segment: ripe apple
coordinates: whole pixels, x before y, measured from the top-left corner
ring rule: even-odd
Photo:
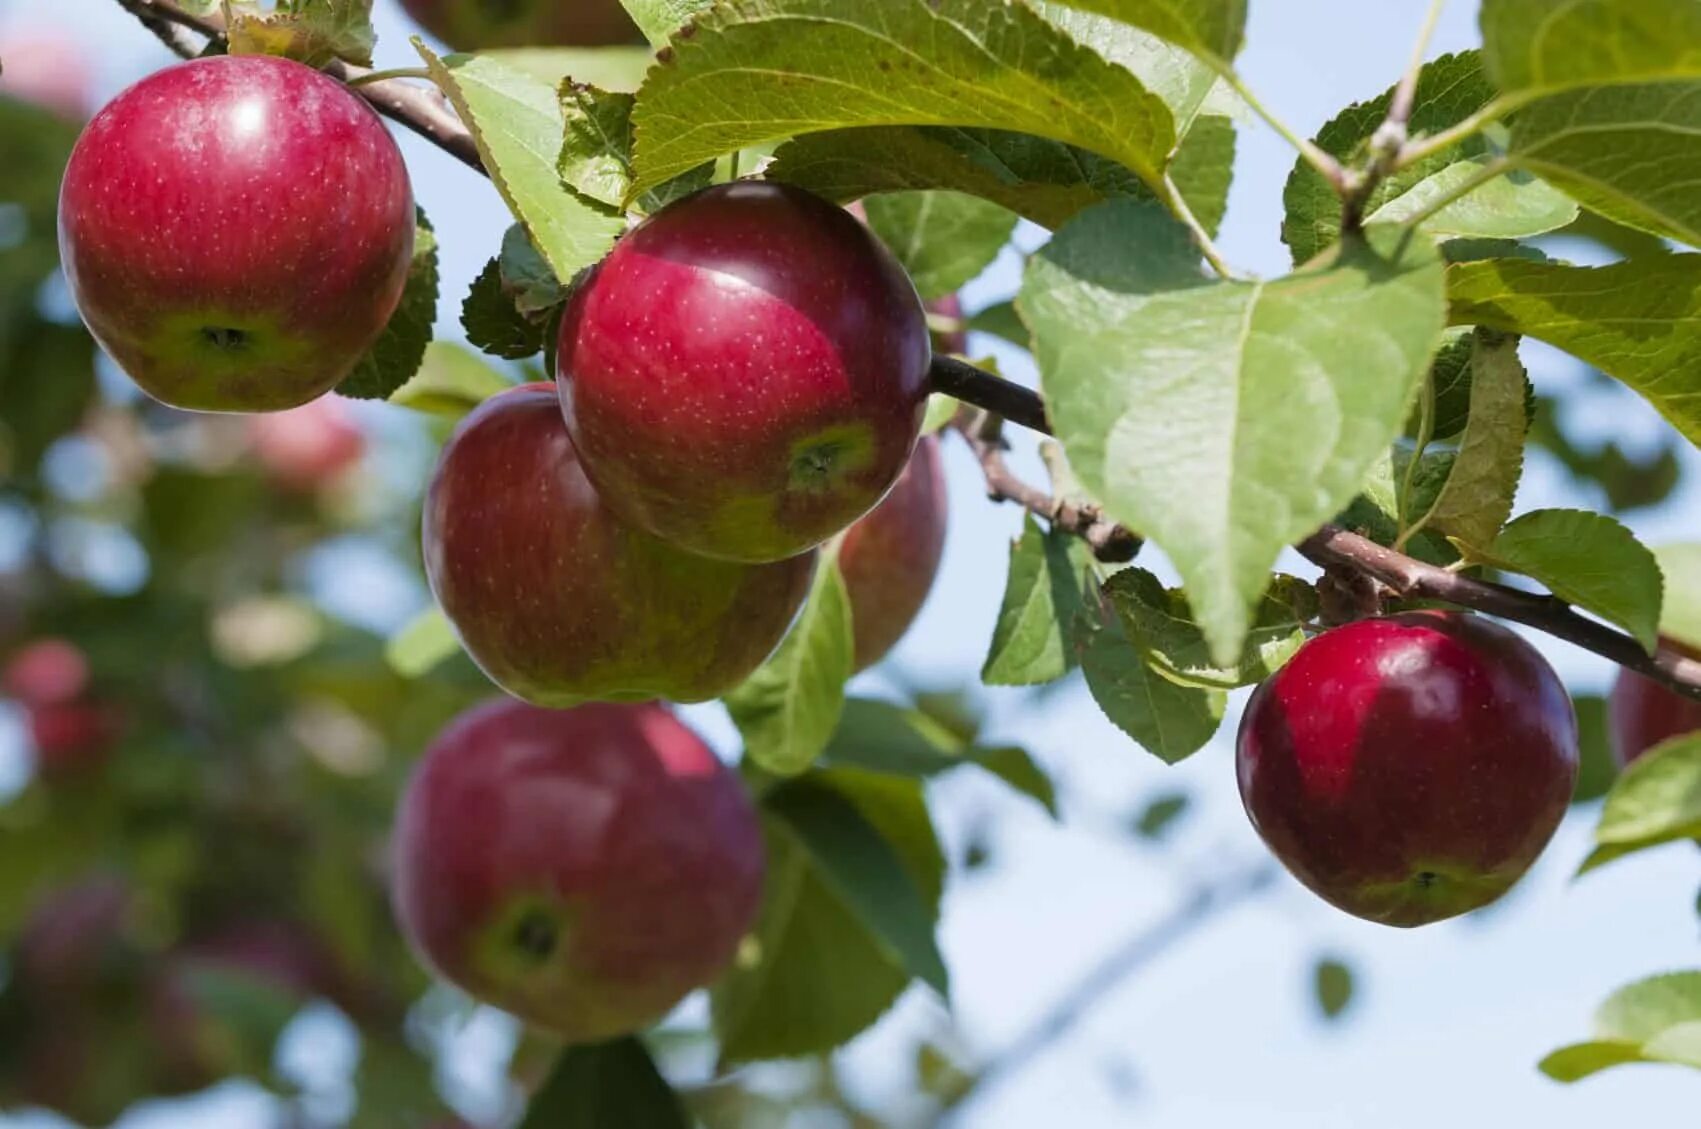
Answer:
[[[476,707],[453,722],[425,753],[402,798],[393,840],[393,899],[402,929],[425,962],[461,988],[573,1043],[605,1040],[642,1029],[665,1015],[689,992],[714,980],[729,965],[758,908],[765,864],[760,830],[741,783],[701,740],[660,704],[593,704],[556,712],[504,699]]]
[[[267,56],[223,56],[181,63],[145,78],[114,99],[87,125],[70,158],[60,193],[60,254],[82,317],[107,352],[150,395],[173,406],[210,411],[277,411],[314,400],[343,379],[378,336],[397,307],[411,262],[415,220],[412,191],[400,152],[373,110],[339,83],[299,63]]]
[[[401,0],[407,13],[434,37],[460,51],[478,51],[500,47],[535,46],[598,46],[640,41],[638,31],[618,0]]]
[[[584,474],[549,384],[535,384],[507,390],[485,401],[461,423],[443,450],[425,500],[422,541],[430,587],[472,658],[500,687],[537,705],[562,706],[585,700],[707,700],[733,688],[763,661],[781,639],[808,591],[814,554],[760,566],[711,560],[688,554],[614,516]]]
[[[93,76],[83,48],[75,38],[50,28],[21,28],[0,37],[0,95],[10,96],[45,107],[74,122],[86,120],[90,110],[90,92]]]
[[[364,434],[345,401],[331,394],[292,410],[255,416],[246,423],[254,454],[271,479],[284,489],[306,492],[332,481],[360,460],[365,450]]]
[[[104,764],[122,732],[122,722],[115,708],[95,702],[33,705],[26,708],[27,725],[35,755],[35,770],[44,782],[51,784],[59,783]]]
[[[838,558],[852,606],[856,670],[863,670],[883,657],[910,626],[926,599],[941,561],[947,522],[947,499],[938,439],[928,435],[919,442],[908,466],[881,503],[846,531]]]
[[[0,689],[25,706],[63,705],[81,697],[88,688],[90,673],[88,661],[82,649],[70,641],[50,637],[36,640],[19,649],[8,661],[0,678]]]
[[[586,470],[612,509],[636,524],[695,553],[734,560],[771,561],[798,554],[836,534],[875,505],[901,473],[917,438],[927,392],[928,335],[920,302],[898,263],[869,231],[842,209],[801,190],[776,183],[739,182],[707,188],[662,209],[626,234],[569,303],[561,328],[558,368],[562,409]]]
[[[1701,729],[1701,703],[1682,696],[1652,680],[1628,670],[1621,670],[1609,694],[1608,705],[1612,750],[1620,767],[1626,767],[1650,748],[1676,736]],[[1665,638],[1662,643],[1701,659],[1701,653]]]
[[[1311,640],[1252,696],[1241,724],[1237,747],[1238,782],[1247,813],[1269,847],[1298,879],[1327,901],[1355,916],[1395,926],[1421,925],[1463,913],[1494,901],[1522,876],[1549,840],[1570,801],[1578,766],[1578,730],[1569,697],[1547,661],[1517,635],[1481,617],[1453,612],[1421,611],[1353,622]]]

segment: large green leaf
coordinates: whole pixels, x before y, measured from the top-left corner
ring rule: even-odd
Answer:
[[[1474,547],[1490,545],[1511,514],[1515,494],[1522,474],[1529,382],[1518,356],[1518,338],[1479,329],[1473,336],[1469,408],[1456,459],[1435,502],[1428,512],[1428,526]]]
[[[945,997],[949,995],[948,974],[934,935],[937,916],[905,869],[901,858],[849,798],[822,780],[802,777],[773,788],[763,799],[764,808],[779,818],[802,844],[827,884],[911,974]]]
[[[791,831],[776,819],[764,820],[769,860],[765,899],[754,934],[735,966],[712,991],[711,1002],[723,1060],[734,1062],[822,1053],[844,1043],[878,1020],[911,979],[838,894]],[[906,872],[936,914],[946,865],[918,781],[845,769],[813,773],[849,799],[901,857]]]
[[[1226,708],[1226,696],[1222,691],[1182,685],[1156,672],[1129,637],[1119,615],[1095,615],[1091,610],[1081,613],[1075,640],[1088,688],[1104,715],[1147,751],[1172,765],[1200,750],[1217,732]]]
[[[1573,221],[1579,209],[1566,196],[1528,174],[1498,178],[1427,219],[1424,228],[1440,236],[1514,238],[1553,230]],[[1365,203],[1370,222],[1398,222],[1413,215],[1478,172],[1493,155],[1488,140],[1478,134],[1381,179]],[[1467,118],[1492,100],[1496,93],[1485,73],[1479,51],[1442,56],[1420,70],[1409,127],[1414,134],[1434,134]],[[1339,194],[1309,162],[1298,160],[1285,185],[1283,237],[1297,262],[1306,262],[1340,237],[1342,208]],[[1343,160],[1353,158],[1386,119],[1393,89],[1374,99],[1348,107],[1323,127],[1316,139],[1319,148]]]
[[[1494,83],[1503,93],[1512,94],[1675,78],[1701,78],[1701,9],[1690,0],[1483,0],[1480,17],[1486,63]]]
[[[1664,597],[1662,605],[1660,626],[1662,634],[1696,648],[1701,648],[1701,544],[1689,543],[1657,547],[1654,551],[1664,577]]]
[[[1153,539],[1169,554],[1185,581],[1191,606],[1218,663],[1234,662],[1277,554],[1340,511],[1399,432],[1442,334],[1444,307],[1441,259],[1426,236],[1372,228],[1369,240],[1353,240],[1294,275],[1266,282],[1208,281],[1188,235],[1152,205],[1118,201],[1082,213],[1031,259],[1018,303],[1032,331],[1053,422],[1078,476],[1115,517]]]
[[[1489,547],[1473,551],[1473,557],[1539,581],[1561,599],[1584,608],[1626,629],[1651,652],[1656,644],[1663,580],[1655,557],[1628,529],[1610,517],[1588,511],[1549,509],[1523,514],[1502,529]]]
[[[625,227],[620,213],[570,192],[560,181],[557,166],[566,128],[556,89],[527,74],[480,55],[453,55],[440,58],[421,44],[417,48],[433,76],[473,134],[482,162],[506,204],[560,279],[570,279],[602,258]]]
[[[658,47],[663,46],[676,31],[698,15],[712,6],[713,0],[621,0],[622,4],[649,41]],[[556,2],[584,2],[584,0],[556,0]]]
[[[955,0],[730,0],[711,9],[647,77],[635,110],[637,187],[655,186],[727,151],[804,134],[852,126],[949,125],[1016,130],[1080,146],[1122,163],[1163,193],[1163,168],[1177,136],[1169,109],[1131,74],[1078,44],[1024,5]]]
[[[1132,72],[1146,87],[1165,101],[1175,118],[1178,133],[1185,133],[1217,81],[1217,73],[1210,65],[1184,48],[1133,24],[1056,0],[1027,0],[1048,21],[1094,52]]]
[[[728,710],[743,736],[747,755],[765,770],[786,775],[802,772],[819,756],[836,728],[844,702],[844,685],[854,671],[851,608],[835,549],[823,550],[809,596],[786,638],[768,661],[724,699]]]
[[[1595,843],[1613,858],[1675,840],[1701,837],[1701,735],[1691,734],[1668,740],[1637,758],[1621,773],[1606,798],[1595,833]]]
[[[1480,325],[1537,338],[1574,355],[1630,386],[1650,401],[1690,442],[1701,445],[1701,255],[1679,254],[1637,259],[1594,268],[1524,260],[1496,259],[1453,265],[1446,270],[1450,320],[1457,325]]]
[[[478,52],[481,56],[512,70],[522,72],[557,90],[567,80],[590,84],[605,90],[631,92],[637,89],[653,59],[653,52],[641,46],[606,46],[597,48],[529,47],[490,49]]]
[[[864,205],[868,225],[893,251],[923,299],[936,299],[952,293],[985,270],[1010,239],[1018,217],[1001,206],[973,196],[947,191],[922,191],[879,195],[869,198]]]
[[[1573,1082],[1613,1066],[1637,1062],[1664,1062],[1701,1068],[1701,971],[1664,974],[1628,985],[1614,993],[1596,1010],[1594,1039],[1558,1049],[1542,1059],[1539,1069],[1559,1082]]]
[[[1111,576],[1102,592],[1120,619],[1125,633],[1155,671],[1179,685],[1224,690],[1260,683],[1287,662],[1306,639],[1305,627],[1318,613],[1315,588],[1293,577],[1279,576],[1262,597],[1242,651],[1235,662],[1226,665],[1214,663],[1182,590],[1167,590],[1155,576],[1141,568],[1126,568]]]
[[[655,1065],[643,1043],[633,1036],[609,1042],[569,1047],[562,1052],[546,1080],[532,1098],[519,1129],[609,1129],[614,1126],[641,1126],[645,1129],[690,1129],[691,1123],[679,1099]]]
[[[1069,636],[1076,616],[1083,603],[1082,593],[1089,582],[1092,558],[1083,541],[1059,531],[1043,531],[1032,515],[1025,515],[1022,536],[1012,544],[1006,588],[981,676],[987,685],[1033,685],[1060,679],[1075,664]]]
[[[1243,44],[1248,0],[1057,0],[1068,6],[1099,13],[1145,29],[1201,57],[1224,65],[1233,59]]]

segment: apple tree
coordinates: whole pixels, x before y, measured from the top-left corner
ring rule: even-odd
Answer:
[[[1303,138],[1237,72],[1248,0],[407,0],[422,37],[375,66],[370,0],[113,0],[184,60],[144,78],[83,122],[44,96],[0,100],[17,231],[0,278],[0,455],[26,549],[0,579],[0,648],[36,755],[34,776],[10,804],[0,915],[14,940],[0,1007],[0,1096],[104,1125],[134,1101],[245,1074],[289,1094],[271,1050],[305,1000],[329,1001],[361,1034],[355,1101],[340,1113],[300,1101],[297,1124],[450,1125],[429,1073],[469,998],[520,1016],[515,1125],[736,1126],[824,1107],[871,1125],[946,1124],[1066,1023],[1099,974],[1007,1055],[977,1064],[948,1026],[918,1049],[924,1119],[858,1109],[831,1058],[910,988],[950,999],[937,925],[947,865],[925,784],[957,769],[986,773],[1061,819],[1056,785],[1028,750],[986,739],[969,697],[846,692],[905,633],[930,590],[947,530],[940,444],[969,449],[992,500],[1025,510],[1000,607],[986,609],[984,685],[1035,695],[1078,675],[1130,745],[1172,765],[1207,747],[1246,688],[1233,765],[1248,817],[1279,864],[1331,906],[1385,926],[1418,927],[1490,905],[1524,876],[1572,804],[1601,801],[1589,869],[1701,833],[1701,543],[1644,546],[1616,516],[1672,494],[1683,444],[1701,446],[1701,9],[1691,0],[1481,0],[1480,48],[1428,58],[1441,0],[1428,5],[1410,68]],[[1701,1067],[1701,969],[1634,982],[1601,1004],[1593,1033],[1540,1063],[1561,1082],[1631,1061]],[[490,179],[513,221],[467,294],[440,294],[437,237],[382,116]],[[1239,131],[1271,128],[1296,154],[1281,195],[1291,271],[1254,278],[1218,249]],[[1653,406],[1668,427],[1653,453],[1582,442],[1524,370],[1526,339],[1566,352]],[[422,572],[434,605],[386,641],[304,597],[303,569],[334,570],[351,531]],[[399,482],[362,474],[363,420],[411,413],[422,436]],[[1527,635],[1559,638],[1621,667],[1609,699],[1569,692]],[[1013,300],[966,311],[957,292],[1009,248],[1020,223],[1038,233]],[[1515,506],[1529,449],[1544,449],[1603,510]],[[664,704],[721,701],[743,746],[730,768]],[[1178,928],[1275,880],[1263,865],[1198,891]],[[1009,381],[972,348],[994,338],[1032,355],[1038,385]],[[1330,958],[1315,969],[1321,1010],[1346,1007],[1352,972]],[[1170,795],[1139,812],[1134,833],[1159,839],[1185,801]],[[1006,458],[1025,432],[1043,437],[1044,485]],[[148,399],[96,386],[96,344]],[[431,339],[440,301],[456,302],[468,345]],[[707,989],[704,1024],[657,1027],[696,990]],[[744,1065],[791,1061],[782,1083]],[[1609,265],[1565,261],[1580,240]]]

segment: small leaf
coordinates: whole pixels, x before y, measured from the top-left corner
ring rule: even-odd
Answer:
[[[426,350],[423,362],[414,376],[388,397],[390,403],[420,411],[455,419],[465,415],[489,397],[512,386],[512,381],[462,346],[449,342],[433,342]]]
[[[601,259],[624,229],[624,219],[618,212],[573,194],[561,184],[556,167],[565,134],[565,123],[555,89],[518,70],[514,70],[481,55],[438,56],[416,40],[416,47],[431,73],[471,132],[486,170],[514,217],[520,222],[558,278],[569,279]]]
[[[980,675],[986,685],[1032,685],[1059,679],[1075,665],[1068,638],[1092,568],[1091,557],[1083,542],[1059,531],[1043,532],[1031,514],[1025,516],[1022,536],[1012,544],[1008,579],[987,659]]]
[[[604,91],[584,83],[569,81],[561,87],[561,101],[566,129],[558,165],[563,182],[580,193],[613,208],[620,208],[631,193],[633,133],[630,118],[636,101],[633,94]],[[711,160],[639,195],[636,203],[639,210],[650,212],[711,183],[715,169]]]
[[[461,648],[451,623],[439,609],[434,606],[420,613],[387,642],[385,650],[386,660],[397,673],[409,678],[420,677],[459,652]]]
[[[1618,774],[1618,767],[1610,746],[1607,705],[1605,699],[1596,695],[1572,695],[1578,722],[1580,759],[1578,776],[1572,799],[1573,804],[1585,803],[1601,798],[1610,790]]]
[[[1594,865],[1637,851],[1681,839],[1701,837],[1701,735],[1691,734],[1668,740],[1634,760],[1619,776],[1607,796],[1595,833],[1595,843],[1609,851],[1609,858],[1598,860]]]
[[[1441,336],[1444,309],[1441,260],[1424,236],[1373,229],[1291,276],[1266,282],[1207,281],[1189,234],[1153,206],[1118,200],[1082,213],[1031,259],[1017,305],[1032,330],[1052,420],[1077,474],[1110,514],[1162,546],[1183,577],[1194,613],[1218,662],[1233,662],[1278,554],[1349,504],[1367,473],[1398,435]]]
[[[518,1129],[607,1129],[614,1126],[641,1126],[645,1129],[689,1129],[692,1123],[677,1096],[656,1067],[643,1043],[632,1036],[610,1042],[570,1047],[562,1051],[548,1077],[533,1096]]]
[[[1080,661],[1090,691],[1105,716],[1150,753],[1173,765],[1202,748],[1218,730],[1226,707],[1226,695],[1220,691],[1181,686],[1161,676],[1149,667],[1114,615],[1103,617],[1097,627],[1090,626],[1091,611],[1084,611],[1080,619],[1086,624],[1077,639]]]
[[[942,393],[932,393],[929,398],[921,430],[924,435],[939,433],[952,422],[962,408],[962,402]]]
[[[859,126],[938,125],[1015,130],[1087,148],[1131,168],[1157,192],[1164,193],[1162,170],[1177,137],[1170,109],[1131,74],[1078,44],[1024,5],[959,0],[729,0],[708,10],[645,80],[636,109],[638,188],[654,186],[728,151],[809,133]]]
[[[461,322],[471,344],[485,353],[505,359],[517,360],[535,356],[543,347],[543,327],[520,313],[513,298],[504,288],[499,259],[492,259],[476,278],[462,307]]]
[[[900,858],[850,800],[826,784],[803,776],[772,789],[763,799],[764,807],[778,817],[800,841],[827,883],[853,911],[874,936],[889,948],[903,966],[945,998],[949,996],[948,975],[934,935],[936,917],[904,869]]]
[[[1293,577],[1278,574],[1261,599],[1240,656],[1231,664],[1216,664],[1192,615],[1184,591],[1166,590],[1153,574],[1138,568],[1126,568],[1113,575],[1103,587],[1103,595],[1119,616],[1126,634],[1154,670],[1180,685],[1222,690],[1257,684],[1278,670],[1305,642],[1304,626],[1318,614],[1315,588]]]
[[[1657,641],[1662,581],[1656,557],[1621,524],[1605,515],[1573,510],[1539,510],[1521,516],[1506,526],[1490,546],[1473,555],[1496,566],[1535,579],[1560,598],[1592,612],[1630,632],[1651,653]]]
[[[243,7],[233,9],[226,36],[228,54],[260,54],[284,56],[318,69],[338,59],[370,67],[376,38],[371,21],[372,0],[287,0],[272,11],[261,11]]]
[[[1010,239],[1018,217],[996,204],[955,192],[928,191],[886,194],[871,197],[864,202],[868,225],[894,253],[923,299],[935,299],[953,293],[982,272]]]
[[[512,298],[514,307],[522,316],[539,324],[545,319],[544,315],[566,301],[567,290],[533,244],[522,226],[515,224],[505,232],[498,261],[501,289]]]
[[[1518,356],[1518,339],[1479,330],[1474,336],[1470,373],[1470,406],[1458,453],[1441,491],[1428,512],[1427,525],[1468,545],[1490,545],[1510,516],[1523,465],[1523,452],[1528,420],[1526,405],[1529,393],[1528,379]]]
[[[1560,1082],[1573,1082],[1610,1067],[1635,1062],[1669,1062],[1701,1068],[1701,970],[1656,976],[1625,986],[1614,993],[1596,1010],[1594,1040],[1561,1048],[1543,1059],[1539,1069]]]
[[[1190,805],[1190,798],[1186,793],[1174,792],[1155,797],[1144,806],[1133,821],[1132,828],[1136,835],[1149,841],[1158,841],[1166,837],[1176,823],[1184,816]]]
[[[433,335],[439,291],[439,269],[437,243],[431,226],[422,209],[418,212],[413,258],[399,305],[377,340],[335,390],[349,398],[384,399],[408,381],[418,371]]]
[[[1454,265],[1446,271],[1450,321],[1456,325],[1479,325],[1539,339],[1573,355],[1621,381],[1645,397],[1693,444],[1701,445],[1701,254],[1670,254],[1589,268],[1554,262],[1496,259]]]
[[[1664,597],[1661,611],[1660,630],[1665,636],[1695,648],[1701,648],[1701,544],[1691,543],[1659,547],[1653,550],[1664,577]]]
[[[1316,962],[1313,972],[1314,995],[1320,1013],[1326,1020],[1335,1020],[1350,1006],[1354,993],[1354,977],[1351,968],[1342,961],[1332,958],[1322,958]]]
[[[1606,1042],[1576,1043],[1553,1051],[1541,1060],[1537,1068],[1556,1081],[1567,1083],[1575,1082],[1607,1068],[1641,1061],[1640,1047],[1633,1044]]]
[[[725,704],[746,743],[746,754],[760,767],[783,776],[805,771],[825,749],[838,723],[844,704],[844,686],[853,672],[851,607],[837,559],[837,547],[822,551],[810,594],[786,638],[768,661],[725,698]]]

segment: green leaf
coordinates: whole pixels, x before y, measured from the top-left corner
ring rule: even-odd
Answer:
[[[1186,793],[1175,792],[1163,794],[1154,798],[1145,805],[1134,819],[1132,829],[1141,838],[1150,841],[1162,840],[1186,812],[1192,802]]]
[[[283,56],[320,69],[338,58],[362,66],[371,66],[376,36],[371,23],[372,0],[284,0],[271,12],[244,7],[234,7],[227,28],[227,46],[229,54],[261,54]]]
[[[470,343],[485,353],[505,359],[516,360],[534,356],[544,347],[543,326],[520,313],[513,298],[504,288],[500,259],[492,259],[475,279],[462,307],[461,322]]]
[[[1354,977],[1351,968],[1342,961],[1332,958],[1322,958],[1316,962],[1313,972],[1313,985],[1314,995],[1319,1011],[1326,1020],[1335,1020],[1351,1005],[1354,993]]]
[[[433,342],[426,350],[423,363],[413,377],[389,396],[389,403],[453,419],[462,417],[489,397],[512,386],[513,382],[462,346],[449,342]]]
[[[869,198],[864,204],[868,225],[895,254],[923,299],[936,299],[952,293],[981,273],[993,261],[1012,235],[1018,217],[997,204],[955,192],[929,191],[880,195]]]
[[[565,125],[556,90],[521,71],[514,70],[481,55],[453,55],[440,58],[416,40],[416,47],[431,73],[471,131],[485,167],[503,199],[559,279],[570,279],[602,258],[625,228],[621,214],[570,192],[561,184],[556,166],[563,145]]]
[[[981,677],[986,685],[1034,685],[1062,678],[1075,664],[1068,637],[1093,567],[1090,552],[1081,540],[1058,531],[1044,532],[1032,515],[1025,515],[1022,536],[1012,544],[1007,584]]]
[[[711,1002],[722,1058],[728,1063],[822,1053],[842,1044],[876,1022],[911,979],[826,881],[796,837],[779,820],[764,819],[768,853],[766,895],[754,934],[742,950],[737,965],[712,989]],[[918,781],[836,768],[812,773],[848,797],[898,854],[910,879],[936,914],[946,865]]]
[[[989,306],[970,316],[968,326],[970,331],[990,334],[1026,350],[1031,343],[1027,329],[1018,315],[1013,301],[1005,301]]]
[[[1232,61],[1243,43],[1247,11],[1247,0],[1058,0],[1062,4],[1108,16],[1142,28],[1199,56],[1223,64]]]
[[[1399,446],[1383,453],[1360,484],[1360,493],[1336,518],[1337,523],[1360,532],[1380,544],[1392,545],[1401,530],[1400,514],[1423,513],[1433,505],[1450,474],[1455,452],[1433,447],[1425,452],[1407,490],[1407,472],[1412,452]],[[1408,540],[1405,552],[1429,563],[1447,565],[1459,559],[1459,552],[1439,535],[1423,530]]]
[[[439,267],[436,237],[423,211],[419,209],[412,262],[400,302],[378,339],[335,390],[341,395],[353,398],[384,399],[404,384],[418,371],[433,335],[439,291]]]
[[[1508,94],[1676,78],[1701,78],[1701,10],[1687,0],[1483,0],[1480,17],[1486,62],[1495,86]]]
[[[1665,636],[1695,648],[1701,648],[1701,544],[1690,543],[1658,547],[1653,550],[1664,577],[1664,595],[1661,612],[1660,629]]]
[[[609,1129],[614,1126],[641,1126],[645,1129],[690,1129],[692,1124],[679,1099],[655,1065],[642,1041],[632,1036],[604,1043],[569,1047],[562,1051],[544,1084],[534,1094],[518,1129]]]
[[[1473,547],[1491,544],[1511,514],[1514,498],[1522,474],[1524,443],[1528,422],[1529,381],[1518,355],[1518,339],[1479,329],[1474,335],[1470,374],[1470,403],[1466,426],[1451,470],[1427,517],[1428,526]]]
[[[1170,764],[1178,763],[1204,746],[1218,730],[1226,707],[1226,695],[1221,691],[1179,685],[1154,671],[1123,629],[1119,617],[1112,615],[1095,617],[1091,611],[1082,612],[1076,643],[1088,688],[1105,716],[1145,749]]]
[[[1610,790],[1618,774],[1617,762],[1612,753],[1609,734],[1607,705],[1605,699],[1597,695],[1572,695],[1578,723],[1580,760],[1578,775],[1572,798],[1574,804],[1586,803],[1601,798]]]
[[[860,0],[730,0],[711,9],[646,78],[636,110],[638,187],[655,186],[727,151],[797,135],[853,126],[946,125],[1016,130],[1083,147],[1124,164],[1162,194],[1163,168],[1177,135],[1168,107],[1128,72],[1081,47],[1022,4],[985,4],[976,0],[888,0],[875,6]]]
[[[1182,590],[1166,590],[1155,576],[1140,568],[1126,568],[1108,578],[1102,593],[1120,619],[1125,633],[1155,671],[1182,686],[1222,690],[1257,684],[1278,670],[1305,642],[1304,625],[1314,619],[1318,612],[1315,588],[1293,577],[1278,575],[1260,600],[1241,654],[1233,664],[1214,663]]]
[[[567,297],[566,289],[528,237],[524,228],[517,224],[509,227],[504,236],[498,261],[501,289],[512,298],[514,307],[522,317],[541,324],[547,313],[565,302]]]
[[[1552,262],[1494,259],[1451,266],[1446,270],[1451,323],[1458,325],[1479,325],[1538,338],[1585,361],[1630,386],[1653,404],[1690,442],[1701,446],[1701,255],[1672,254],[1591,268]]]
[[[1663,583],[1656,558],[1622,525],[1610,517],[1585,511],[1550,509],[1523,514],[1505,527],[1487,549],[1472,553],[1487,563],[1537,580],[1557,596],[1626,629],[1651,653],[1656,645]]]
[[[582,195],[617,209],[631,195],[633,132],[630,119],[635,103],[634,94],[607,92],[584,83],[570,82],[563,84],[560,94],[566,130],[558,165],[562,181]],[[711,183],[715,171],[713,162],[706,162],[638,196],[637,208],[648,213]]]
[[[621,0],[622,4],[648,40],[658,48],[666,44],[674,32],[712,6],[714,0]]]
[[[607,91],[632,92],[638,88],[654,58],[650,50],[641,46],[606,46],[594,48],[531,47],[488,49],[478,52],[481,56],[508,69],[524,73],[555,90],[569,79],[595,86]]]
[[[1701,735],[1689,734],[1666,741],[1636,759],[1624,769],[1607,795],[1595,833],[1595,842],[1613,858],[1676,840],[1701,837]]]
[[[851,698],[846,701],[840,724],[822,757],[823,764],[925,778],[967,765],[977,766],[1005,781],[1015,790],[1036,800],[1054,817],[1058,816],[1054,784],[1025,750],[1011,746],[983,746],[965,740],[919,709],[908,709],[873,699]]]
[[[950,424],[962,407],[961,402],[942,393],[932,393],[929,398],[921,430],[924,435],[938,433]]]
[[[1205,113],[1196,118],[1181,143],[1171,164],[1170,175],[1177,189],[1196,218],[1212,237],[1217,235],[1226,212],[1233,176],[1237,139],[1235,119],[1226,115]]]
[[[433,606],[420,613],[392,637],[386,644],[385,657],[391,668],[405,677],[416,678],[425,674],[460,651],[461,647],[451,623],[439,609]]]
[[[901,859],[849,798],[818,779],[803,776],[772,789],[763,799],[764,808],[778,817],[800,841],[828,885],[911,974],[945,997],[949,996],[948,974],[934,935],[937,917],[904,869]]]
[[[1130,23],[1068,3],[1051,0],[1029,0],[1032,7],[1054,26],[1104,58],[1129,70],[1170,108],[1177,124],[1177,133],[1185,133],[1218,79],[1212,67],[1181,47]]]
[[[768,661],[724,699],[728,710],[745,741],[746,753],[760,767],[780,775],[793,775],[807,769],[825,748],[839,722],[844,703],[844,686],[853,672],[851,607],[837,559],[836,545],[821,553],[811,591],[789,633]]]
[[[1636,1062],[1670,1062],[1701,1068],[1701,970],[1658,975],[1620,988],[1597,1009],[1594,1021],[1595,1039],[1556,1050],[1541,1061],[1540,1070],[1560,1082],[1573,1082],[1612,1066]]]
[[[1441,211],[1424,224],[1425,229],[1442,236],[1516,238],[1553,230],[1574,220],[1579,209],[1564,194],[1524,173],[1519,178],[1500,177]],[[1379,182],[1365,203],[1369,221],[1394,223],[1409,218],[1477,173],[1494,155],[1490,140],[1479,134],[1391,174]],[[1466,119],[1494,99],[1496,91],[1486,75],[1480,51],[1471,51],[1433,59],[1420,70],[1409,127],[1412,135],[1435,134]],[[1298,264],[1306,262],[1339,238],[1342,207],[1338,193],[1312,165],[1302,159],[1296,163],[1285,185],[1283,237]],[[1386,118],[1393,94],[1392,87],[1377,98],[1348,107],[1323,127],[1315,140],[1322,150],[1345,161],[1359,155]]]
[[[1150,205],[1115,201],[1081,214],[1030,260],[1018,305],[1033,334],[1053,423],[1079,477],[1113,516],[1157,542],[1176,565],[1215,659],[1233,662],[1278,553],[1342,509],[1399,432],[1441,336],[1444,308],[1441,260],[1425,237],[1376,229],[1288,277],[1266,282],[1207,281],[1187,232]]]

